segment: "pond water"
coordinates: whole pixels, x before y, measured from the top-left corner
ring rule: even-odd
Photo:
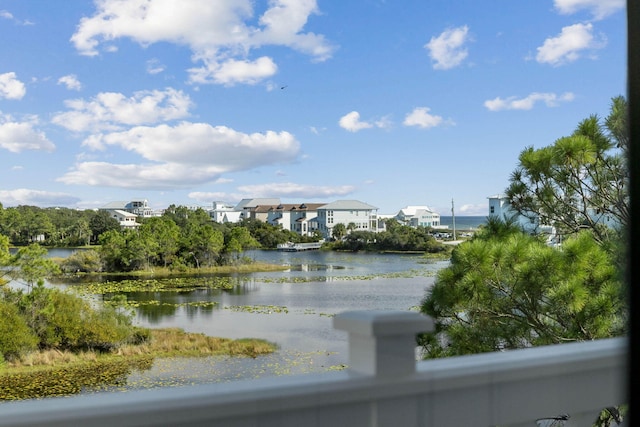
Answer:
[[[215,358],[168,360],[157,360],[151,370],[132,374],[126,388],[135,388],[225,381],[266,376],[313,372],[341,368],[348,363],[346,332],[334,330],[331,322],[336,313],[353,310],[415,310],[433,282],[436,271],[446,266],[448,262],[427,260],[419,255],[342,253],[321,251],[285,252],[257,250],[244,254],[257,261],[289,266],[287,271],[233,275],[238,284],[230,292],[207,289],[184,292],[136,292],[127,295],[128,300],[142,302],[152,300],[169,303],[165,305],[143,305],[136,308],[135,320],[138,325],[155,328],[175,327],[212,336],[234,338],[260,338],[276,343],[280,348],[275,354],[254,359],[242,358]],[[180,305],[194,302],[216,302],[213,306]]]

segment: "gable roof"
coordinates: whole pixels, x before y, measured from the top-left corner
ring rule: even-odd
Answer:
[[[337,210],[377,210],[378,208],[363,202],[356,200],[339,200],[322,206],[318,209]]]
[[[107,210],[124,210],[129,202],[125,201],[113,201],[108,203],[100,208],[98,209]]]
[[[401,209],[398,213],[398,215],[409,216],[415,216],[418,212],[423,211],[421,212],[427,211],[425,212],[436,213],[428,207],[426,206],[408,206],[406,207]]]
[[[243,199],[235,206],[234,210],[240,211],[244,209],[251,208],[255,208],[260,205],[276,205],[280,204],[280,198],[252,198],[250,199]]]

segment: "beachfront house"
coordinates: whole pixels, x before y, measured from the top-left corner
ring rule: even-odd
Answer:
[[[317,215],[317,209],[325,204],[318,203],[302,203],[300,204],[280,204],[276,206],[258,207],[255,211],[266,210],[267,214],[267,222],[273,225],[279,226],[283,229],[291,231],[304,236],[311,236],[316,229],[317,222],[314,221]]]
[[[436,228],[440,226],[440,215],[426,206],[408,206],[403,208],[393,217],[401,224],[416,228],[420,226]]]
[[[489,216],[494,216],[503,220],[512,219],[516,220],[518,224],[525,232],[533,234],[543,234],[547,236],[547,241],[549,244],[553,244],[557,243],[557,235],[555,227],[549,225],[541,224],[537,216],[533,215],[530,217],[518,214],[511,206],[506,196],[501,194],[499,194],[488,197],[489,203]]]
[[[348,227],[353,224],[355,231],[365,231],[378,232],[378,223],[377,212],[378,208],[363,202],[355,200],[339,200],[337,201],[323,205],[317,209],[317,215],[315,220],[317,228],[324,237],[328,238],[332,237],[333,228],[338,224],[342,224]]]
[[[156,214],[153,209],[149,205],[147,199],[141,199],[137,200],[133,200],[128,202],[124,201],[114,201],[107,204],[98,209],[102,210],[113,211],[117,210],[133,214],[138,217],[146,218],[156,216]]]

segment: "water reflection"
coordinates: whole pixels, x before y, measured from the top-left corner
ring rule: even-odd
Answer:
[[[280,349],[276,354],[259,360],[242,360],[239,370],[252,377],[256,377],[255,368],[265,375],[278,375],[282,366],[276,361],[294,354],[313,354],[313,366],[325,368],[348,363],[346,334],[332,328],[332,317],[337,313],[350,310],[411,310],[416,308],[433,282],[435,273],[449,262],[431,262],[418,255],[403,255],[357,254],[315,251],[300,252],[250,251],[249,256],[257,261],[288,266],[286,271],[201,276],[204,282],[212,277],[224,278],[233,285],[227,289],[213,289],[205,287],[183,291],[114,292],[103,296],[107,299],[122,294],[134,305],[135,321],[142,326],[158,328],[175,327],[212,336],[232,338],[260,338],[276,343]],[[84,279],[77,278],[63,285],[82,286]],[[199,377],[199,381],[206,382],[213,379],[204,374]],[[234,379],[245,377],[243,373],[233,372]],[[264,369],[264,363],[273,367]]]

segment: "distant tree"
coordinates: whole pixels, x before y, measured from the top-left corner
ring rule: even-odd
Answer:
[[[132,230],[121,230],[123,231],[110,230],[100,235],[99,242],[100,246],[99,251],[105,266],[105,270],[111,272],[122,272],[133,271],[143,266],[146,260],[146,253],[141,245],[137,240],[137,232]]]
[[[140,227],[140,235],[145,236],[149,239],[159,260],[160,264],[166,267],[172,263],[176,257],[180,246],[181,230],[170,217],[162,216],[164,217],[154,217],[146,219]]]
[[[183,253],[188,254],[184,257],[195,261],[196,267],[200,267],[201,263],[207,266],[215,265],[218,261],[219,257],[223,250],[224,246],[224,235],[220,230],[214,229],[211,224],[194,223],[187,227],[186,234],[184,238]]]
[[[115,218],[111,217],[107,211],[99,210],[92,213],[89,218],[89,227],[91,232],[91,236],[90,241],[95,244],[98,243],[99,237],[102,234],[108,231],[114,230],[115,231],[119,231],[121,227],[119,223]]]
[[[17,252],[8,259],[8,267],[9,276],[14,280],[23,280],[30,288],[37,283],[49,276],[60,272],[59,266],[46,256],[49,251],[35,242],[27,246],[19,248]]]
[[[332,237],[336,240],[340,240],[347,234],[347,230],[345,225],[342,223],[337,223],[332,229]]]
[[[252,237],[247,228],[240,226],[234,226],[225,237],[224,244],[224,252],[229,256],[233,258],[237,261],[242,251],[259,247],[259,243]]]

